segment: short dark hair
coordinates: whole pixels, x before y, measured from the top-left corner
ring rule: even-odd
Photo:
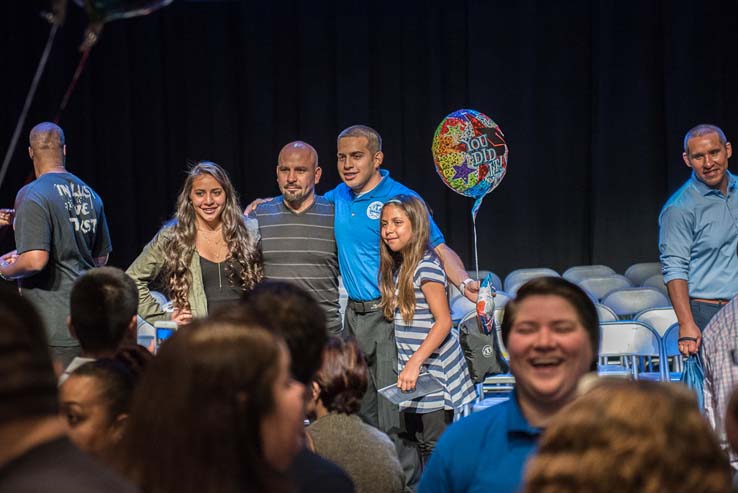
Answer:
[[[315,373],[321,366],[322,352],[327,340],[327,325],[325,313],[313,296],[305,290],[294,284],[282,281],[266,280],[256,285],[253,290],[244,294],[241,301],[235,305],[222,308],[214,313],[212,319],[227,320],[243,324],[252,324],[262,326],[281,336],[287,344],[291,357],[291,372],[297,380],[306,385],[311,381]]]
[[[382,140],[381,136],[377,131],[370,127],[365,125],[354,125],[344,129],[337,137],[337,142],[343,138],[352,137],[356,138],[361,137],[366,138],[368,142],[367,145],[368,150],[373,154],[382,151]]]
[[[685,153],[689,154],[688,141],[693,138],[711,134],[714,133],[718,135],[719,142],[724,146],[728,143],[727,139],[725,134],[721,128],[711,124],[699,124],[688,131],[685,135],[683,142],[683,148]]]
[[[84,364],[73,371],[69,377],[84,376],[96,378],[100,384],[100,389],[103,402],[110,424],[112,424],[118,416],[129,412],[133,392],[147,364],[154,357],[144,347],[137,345],[132,347],[120,349],[112,358],[102,358]]]
[[[18,290],[0,285],[0,424],[24,418],[54,415],[58,413],[57,379],[54,373],[44,325],[38,313],[29,301],[19,295]]]
[[[100,267],[88,271],[75,281],[70,298],[70,319],[76,335],[83,350],[88,352],[115,351],[123,340],[126,331],[138,310],[138,291],[133,280],[120,269],[112,267]]]
[[[548,295],[559,296],[571,304],[577,314],[580,322],[588,333],[594,359],[593,365],[596,364],[597,357],[599,350],[600,337],[599,318],[595,307],[589,296],[577,285],[563,278],[550,276],[531,279],[519,288],[514,299],[509,302],[505,307],[501,328],[503,342],[507,344],[510,333],[516,318],[520,303],[528,297],[539,295]]]
[[[328,411],[349,414],[354,414],[359,411],[362,399],[368,384],[368,368],[364,356],[355,340],[351,338],[345,341],[335,336],[329,339],[323,353],[323,363],[314,380],[319,388],[319,399]]]

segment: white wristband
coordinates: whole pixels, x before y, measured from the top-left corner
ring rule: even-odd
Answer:
[[[465,278],[459,285],[459,290],[462,295],[465,293],[466,286],[470,283],[473,282],[473,279],[469,278]]]

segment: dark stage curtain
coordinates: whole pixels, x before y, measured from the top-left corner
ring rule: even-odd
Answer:
[[[335,166],[335,136],[347,125],[366,122],[384,135],[385,166],[396,178],[418,191],[428,202],[449,243],[472,267],[471,201],[445,188],[435,172],[430,149],[434,128],[446,114],[465,106],[487,113],[503,127],[510,150],[507,178],[486,198],[478,217],[480,266],[503,275],[518,267],[548,266],[560,271],[574,264],[605,263],[621,271],[632,262],[657,260],[657,216],[664,201],[690,174],[680,158],[683,132],[699,122],[714,122],[737,140],[738,3],[733,0],[615,0],[425,1],[178,1],[150,16],[107,24],[61,122],[68,136],[68,168],[92,185],[105,200],[114,247],[111,263],[125,268],[170,214],[188,161],[208,158],[227,167],[244,202],[278,193],[273,172],[278,151],[286,142],[300,138],[317,146],[325,172],[317,190],[324,193],[339,182]],[[4,3],[0,49],[3,69],[0,120],[0,149],[4,153],[50,27],[37,14],[48,2],[17,1]],[[83,11],[70,2],[68,20],[59,35],[5,183],[0,190],[0,207],[8,207],[32,168],[25,149],[27,131],[36,122],[52,118],[75,68],[85,20]]]

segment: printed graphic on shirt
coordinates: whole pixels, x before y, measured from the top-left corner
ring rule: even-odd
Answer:
[[[91,190],[86,186],[73,183],[69,183],[69,185],[61,184],[54,184],[55,189],[64,202],[65,207],[70,216],[69,220],[74,226],[75,231],[85,233],[95,233],[97,220],[95,213]]]
[[[382,201],[374,201],[368,206],[366,211],[367,215],[370,219],[379,219],[383,205]]]

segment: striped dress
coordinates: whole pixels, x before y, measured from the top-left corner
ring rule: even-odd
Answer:
[[[400,410],[418,413],[425,413],[442,410],[457,410],[462,406],[475,400],[476,395],[460,345],[455,333],[451,331],[442,344],[426,360],[421,369],[421,373],[426,370],[444,385],[444,390],[399,404]],[[439,260],[432,251],[427,251],[415,270],[413,283],[416,300],[415,315],[408,326],[403,319],[399,309],[395,310],[394,320],[396,341],[398,352],[398,372],[402,371],[412,355],[420,346],[431,329],[434,319],[421,288],[422,282],[436,282],[446,286],[446,277]]]

